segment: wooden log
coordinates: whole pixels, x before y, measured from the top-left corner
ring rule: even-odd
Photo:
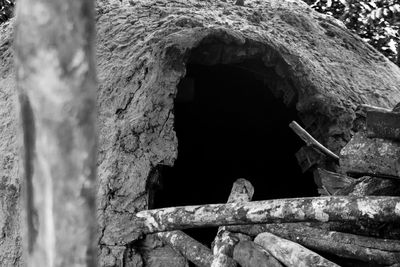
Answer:
[[[322,252],[324,252],[345,258],[383,265],[392,265],[400,262],[400,241],[396,240],[382,239],[332,231],[325,230],[311,227],[301,223],[287,223],[283,224],[268,224],[253,226],[236,226],[235,230],[252,236],[256,236],[261,233],[265,232],[269,232],[280,237],[296,242],[308,248]]]
[[[400,154],[400,143],[389,140],[380,139],[376,138],[372,139],[368,138],[364,132],[357,132],[345,147],[340,151],[340,164],[342,172],[351,175],[380,177],[385,178],[400,179],[397,169],[398,167],[397,161]]]
[[[226,231],[225,227],[219,227],[217,234],[212,246],[213,249],[214,259],[211,265],[213,267],[220,267],[237,266],[236,262],[232,260],[234,247],[239,240],[232,235],[229,231]],[[235,203],[246,202],[250,201],[254,193],[254,188],[249,181],[243,179],[239,179],[234,182],[230,195],[228,199],[228,203]]]
[[[325,231],[333,231],[353,234],[358,235],[374,237],[382,239],[400,239],[400,230],[397,223],[384,223],[365,221],[361,221],[357,222],[351,222],[347,223],[337,222],[302,222],[294,223],[300,228],[304,227],[303,226],[321,229]],[[241,233],[249,236],[254,237],[261,233],[268,231],[268,224],[252,224],[250,225],[237,225],[227,226],[227,230],[233,233]]]
[[[66,1],[20,0],[17,6],[17,16],[15,38],[15,55],[16,69],[24,144],[23,167],[23,184],[25,199],[23,220],[23,232],[25,247],[24,262],[29,266],[97,266],[97,228],[95,199],[96,191],[96,95],[97,89],[94,56],[94,0]]]
[[[294,242],[281,238],[270,233],[262,233],[255,238],[254,242],[260,245],[286,266],[307,267],[327,266],[328,267],[338,266],[338,265],[326,259],[314,252]]]
[[[179,231],[161,232],[156,234],[164,243],[169,245],[186,258],[197,266],[202,267],[208,267],[212,264],[214,257],[210,249],[205,246],[183,232],[178,230]]]
[[[307,145],[311,146],[316,149],[322,153],[335,160],[335,161],[339,161],[339,157],[334,153],[327,148],[325,147],[315,139],[304,129],[298,124],[294,121],[292,121],[289,125],[289,126]]]
[[[367,112],[366,123],[367,136],[371,138],[379,138],[395,140],[400,140],[400,112],[384,111],[380,111],[372,110]]]
[[[109,224],[105,230],[103,238],[108,244],[128,244],[144,234],[198,227],[205,227],[240,224],[268,223],[289,222],[320,221],[322,222],[335,221],[350,222],[366,220],[368,221],[393,223],[400,220],[400,197],[365,197],[361,198],[349,197],[330,196],[328,197],[317,197],[269,200],[249,202],[176,207],[141,211],[135,214],[130,214],[130,223]]]
[[[237,262],[238,262],[241,267],[283,267],[283,265],[261,246],[251,241],[241,241],[234,247],[233,258]]]

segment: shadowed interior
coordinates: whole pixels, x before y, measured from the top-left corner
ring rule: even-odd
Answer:
[[[161,174],[163,188],[156,193],[154,201],[155,208],[184,205],[218,203],[223,203],[227,201],[233,182],[239,178],[247,178],[255,188],[254,200],[310,196],[317,196],[317,191],[311,173],[303,174],[294,155],[304,144],[287,125],[293,120],[299,120],[295,109],[285,106],[280,99],[275,98],[259,76],[243,68],[241,64],[221,65],[223,64],[209,66],[197,64],[188,64],[186,76],[178,87],[178,95],[175,102],[175,129],[178,140],[178,157],[173,167],[163,167]],[[187,231],[190,235],[208,246],[215,236],[217,229],[192,229]]]

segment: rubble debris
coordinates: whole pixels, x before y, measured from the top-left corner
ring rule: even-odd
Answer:
[[[357,197],[366,196],[400,196],[400,180],[391,179],[387,179],[375,177],[366,176],[356,179],[354,183],[337,191],[336,191],[335,195],[342,195],[359,196]]]
[[[260,245],[266,250],[271,253],[274,257],[287,266],[310,267],[325,266],[327,267],[340,266],[326,259],[314,252],[294,242],[281,238],[270,233],[262,233],[257,236],[254,241],[255,243]]]
[[[366,122],[366,128],[368,137],[373,138],[381,138],[393,140],[400,140],[400,112],[384,111],[371,110],[367,111]]]
[[[307,146],[302,146],[295,155],[299,165],[300,166],[303,173],[322,163],[325,159],[326,161],[326,156],[317,150],[311,147]]]
[[[318,178],[322,184],[331,195],[336,195],[337,192],[350,186],[356,183],[357,181],[356,179],[349,177],[345,175],[333,172],[328,171],[324,169],[318,168],[314,175],[319,177]]]
[[[362,176],[370,176],[386,178],[400,179],[397,169],[397,163],[400,153],[400,144],[394,141],[378,138],[368,138],[365,132],[357,132],[345,147],[340,151],[340,166],[342,173],[353,176],[355,175]]]

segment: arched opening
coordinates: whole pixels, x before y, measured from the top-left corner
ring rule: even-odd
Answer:
[[[194,63],[188,63],[186,76],[178,86],[178,95],[175,102],[175,129],[178,140],[178,157],[173,167],[164,167],[161,172],[163,188],[155,194],[154,204],[156,208],[173,206],[218,203],[226,202],[234,181],[239,178],[248,179],[255,188],[254,200],[295,197],[316,196],[317,192],[311,173],[302,173],[294,154],[305,144],[287,126],[293,120],[298,120],[295,107],[288,107],[275,97],[264,82],[264,78],[244,67],[258,62],[243,62],[235,64],[225,64],[205,65]],[[216,229],[191,229],[186,232],[208,246],[216,235]]]

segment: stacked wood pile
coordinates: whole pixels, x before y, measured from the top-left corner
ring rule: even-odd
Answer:
[[[349,266],[400,266],[400,174],[399,160],[400,146],[400,113],[368,106],[360,106],[357,113],[356,126],[357,132],[351,140],[341,151],[339,157],[330,151],[317,141],[294,121],[289,126],[308,144],[296,154],[303,171],[313,171],[322,196],[318,197],[256,201],[251,201],[254,191],[253,186],[246,179],[238,179],[233,185],[227,204],[218,204],[178,207],[142,211],[132,215],[131,225],[115,226],[119,238],[107,240],[118,245],[128,244],[142,235],[154,233],[165,243],[171,246],[189,260],[198,266],[338,266],[338,264]],[[211,249],[188,236],[180,230],[190,228],[219,226]]]

